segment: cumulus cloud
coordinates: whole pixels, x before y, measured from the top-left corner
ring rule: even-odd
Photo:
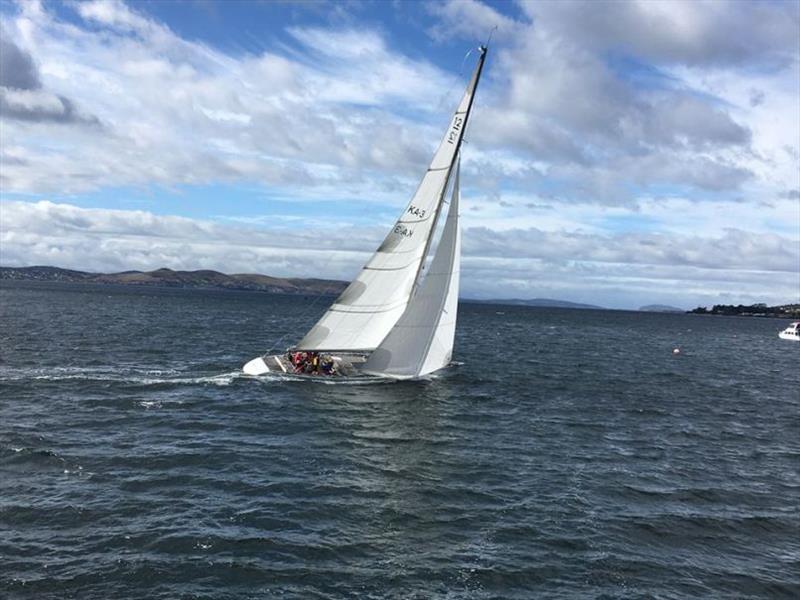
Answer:
[[[691,2],[678,2],[667,0],[634,0],[630,2],[610,2],[601,4],[588,0],[576,0],[568,2],[538,2],[523,0],[519,5],[531,19],[546,21],[550,29],[562,38],[578,40],[580,44],[600,52],[609,50],[635,55],[652,62],[704,66],[751,66],[779,68],[796,60],[797,40],[800,16],[796,1],[780,1],[767,3],[714,0],[699,0]]]
[[[345,227],[301,230],[267,229],[219,224],[213,221],[158,215],[151,212],[107,209],[88,209],[46,201],[32,203],[11,201],[0,204],[0,262],[5,265],[45,264],[80,269],[98,270],[153,269],[165,266],[178,269],[211,268],[227,272],[266,272],[278,276],[318,276],[322,273],[338,277],[350,277],[379,242],[382,233],[370,228]]]
[[[69,123],[81,123],[93,125],[100,125],[96,117],[82,114],[75,106],[73,102],[64,96],[38,91],[0,89],[0,115],[5,118],[14,120],[34,122]]]
[[[8,38],[4,27],[0,24],[0,86],[7,88],[12,88],[20,90],[29,90],[38,89],[41,85],[38,72],[30,54],[19,48],[12,40]]]
[[[0,24],[0,117],[6,119],[33,122],[43,122],[67,124],[76,123],[98,125],[99,121],[94,117],[82,113],[68,97],[51,93],[43,89],[37,68],[30,54],[19,47],[9,36],[4,27]]]
[[[760,176],[768,163],[753,137],[753,112],[775,115],[764,106],[766,94],[753,72],[798,87],[794,71],[798,62],[798,9],[795,3],[689,2],[519,2],[524,17],[513,22],[477,0],[452,1],[432,9],[449,32],[473,39],[497,22],[499,44],[492,77],[502,85],[496,87],[483,117],[473,124],[473,136],[480,146],[513,147],[518,154],[552,166],[547,180],[557,177],[565,199],[584,201],[589,197],[603,203],[629,203],[640,189],[669,185],[693,188],[699,191],[730,192],[769,186]],[[734,99],[703,84],[702,74],[722,67],[760,92]],[[787,139],[800,134],[788,111]],[[533,178],[526,183],[535,189],[543,183]],[[632,188],[628,174],[634,174],[636,187]],[[608,185],[607,180],[614,179],[619,185]]]
[[[296,27],[288,31],[296,44],[284,48],[285,55],[269,52],[232,57],[200,42],[187,42],[163,25],[116,1],[75,3],[82,27],[60,21],[44,7],[36,11],[25,4],[17,19],[9,20],[9,31],[35,48],[42,80],[51,94],[48,98],[8,91],[0,98],[9,121],[5,126],[6,144],[22,147],[28,163],[7,167],[5,190],[30,193],[77,193],[113,186],[200,184],[221,181],[255,181],[266,186],[301,184],[305,189],[316,185],[371,189],[418,173],[420,164],[428,160],[455,98],[449,99],[445,110],[431,104],[454,79],[427,62],[410,60],[389,50],[383,37],[371,31],[355,29],[334,30]],[[40,131],[49,143],[37,143],[43,136],[31,137],[22,121],[80,120],[77,103],[104,124],[104,131],[75,133],[49,129]],[[403,114],[392,113],[393,102],[404,106]],[[412,180],[402,182],[410,190]]]

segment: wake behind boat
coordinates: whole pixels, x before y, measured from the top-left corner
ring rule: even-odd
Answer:
[[[450,365],[454,344],[460,267],[459,192],[460,150],[488,49],[481,45],[478,61],[463,97],[438,148],[413,197],[382,243],[355,278],[308,333],[284,354],[259,356],[243,366],[245,374],[288,373],[315,375],[369,376],[402,379],[418,378]],[[425,265],[448,188],[452,188],[446,220],[430,266]]]

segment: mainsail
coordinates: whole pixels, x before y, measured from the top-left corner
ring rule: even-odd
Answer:
[[[359,274],[315,325],[295,347],[299,350],[369,352],[377,348],[405,312],[420,275],[451,173],[460,148],[486,55],[486,48],[481,46],[479,59],[464,95],[437,150],[429,167],[410,202],[381,245]]]
[[[427,273],[412,297],[405,311],[397,323],[368,359],[361,370],[366,373],[403,379],[420,377],[448,365],[451,359],[455,332],[459,283],[460,261],[460,234],[458,216],[460,195],[458,166],[447,218],[436,252]]]

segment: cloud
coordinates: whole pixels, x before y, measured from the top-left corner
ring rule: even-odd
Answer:
[[[795,269],[800,253],[797,242],[782,236],[729,230],[714,238],[671,234],[629,234],[608,235],[543,231],[535,228],[498,231],[483,227],[468,227],[464,233],[463,295],[470,297],[546,296],[551,293],[570,299],[602,302],[608,305],[635,307],[640,297],[686,303],[738,291],[744,299],[757,296],[758,291],[779,303],[793,299],[797,294]],[[277,276],[352,278],[383,238],[384,228],[320,227],[294,229],[243,227],[140,211],[83,208],[44,201],[35,203],[5,202],[1,205],[0,255],[4,266],[43,264],[94,271],[148,270],[166,266],[175,269],[209,268],[227,272],[257,272]]]
[[[41,87],[38,72],[30,54],[22,50],[8,37],[4,27],[0,24],[0,86],[22,90],[33,90]]]
[[[488,122],[501,124],[497,127],[479,126],[478,130],[488,143],[499,144],[509,137],[516,140],[520,149],[529,151],[538,159],[561,165],[567,162],[588,168],[594,165],[603,165],[620,157],[629,158],[656,156],[663,159],[665,154],[677,150],[695,153],[706,153],[730,146],[747,146],[750,133],[719,108],[682,91],[670,89],[646,90],[618,78],[611,69],[596,57],[579,54],[571,57],[559,48],[533,37],[519,50],[500,59],[508,62],[508,70],[513,74],[508,96],[494,110]],[[507,110],[523,124],[531,124],[532,128],[520,127],[514,122],[505,123],[501,116]]]
[[[577,0],[569,2],[520,2],[520,7],[531,20],[546,22],[548,29],[561,38],[578,40],[580,44],[597,52],[613,51],[634,55],[659,64],[667,63],[697,66],[753,66],[773,69],[782,67],[796,60],[797,37],[800,26],[800,11],[796,2],[747,3],[734,0],[700,0],[692,2],[679,2],[664,0],[639,0],[598,4],[589,0]]]
[[[97,118],[87,115],[76,109],[75,104],[66,96],[50,93],[43,89],[38,71],[31,55],[19,47],[9,36],[4,26],[0,25],[0,116],[5,119],[39,123],[44,122],[64,124],[73,123],[99,125]]]
[[[518,23],[489,6],[476,0],[460,0],[441,3],[433,3],[427,7],[431,14],[440,17],[440,22],[430,27],[428,31],[433,38],[439,41],[444,41],[458,35],[480,41],[486,39],[496,26],[498,37],[507,36],[519,27]]]
[[[750,98],[749,102],[750,106],[754,108],[764,103],[765,97],[765,93],[760,90],[752,89],[750,93]]]
[[[797,84],[794,71],[798,62],[798,9],[794,3],[666,2],[654,1],[621,3],[573,2],[519,2],[523,17],[502,26],[490,77],[498,84],[473,126],[473,139],[480,147],[513,148],[517,156],[548,164],[547,181],[528,180],[537,192],[558,172],[563,198],[582,201],[589,197],[606,204],[631,202],[638,191],[666,185],[704,191],[736,193],[748,187],[770,187],[769,178],[759,176],[767,167],[764,154],[754,150],[761,140],[754,139],[752,114],[766,112],[766,88],[774,87],[761,79]],[[472,40],[480,29],[486,30],[493,9],[475,0],[463,2],[453,0],[432,10],[443,22],[436,27]],[[705,84],[702,75],[723,68],[750,87],[746,97],[734,98]],[[795,91],[793,107],[780,110],[793,126],[790,110],[798,111]],[[786,131],[787,139],[800,133],[795,126]],[[632,187],[628,174],[636,176]]]
[[[7,89],[0,88],[0,113],[4,118],[30,122],[79,123],[94,125],[101,125],[97,118],[80,113],[72,102],[66,97],[36,90],[35,91]]]
[[[427,62],[410,60],[389,50],[380,34],[359,29],[332,30],[296,27],[289,30],[295,44],[284,48],[286,56],[268,52],[231,57],[200,42],[187,42],[164,26],[118,2],[84,2],[73,6],[86,23],[83,27],[62,22],[46,10],[24,12],[8,26],[17,36],[33,40],[45,87],[53,93],[32,98],[8,91],[1,99],[8,122],[4,132],[8,144],[23,147],[27,162],[6,168],[4,190],[25,193],[81,193],[106,187],[197,184],[225,181],[253,181],[270,188],[295,185],[294,194],[308,195],[310,187],[334,188],[373,198],[377,189],[401,184],[410,193],[421,168],[429,159],[456,97],[447,100],[445,110],[431,104],[454,79]],[[96,115],[104,131],[76,133],[49,129],[43,137],[29,137],[25,122],[95,122],[85,114]],[[403,106],[403,112],[391,112],[395,102]]]
[[[796,241],[776,234],[756,234],[734,229],[727,230],[722,236],[713,238],[659,233],[622,233],[614,235],[601,235],[576,232],[546,232],[534,228],[498,231],[478,227],[469,229],[465,239],[466,256],[534,258],[559,263],[570,261],[647,265],[657,265],[711,269],[768,271],[794,273],[800,263],[800,248]]]
[[[151,34],[156,31],[163,31],[167,29],[159,26],[156,23],[133,12],[122,2],[118,0],[96,0],[88,2],[82,2],[77,5],[77,11],[84,20],[92,21],[126,31],[140,32],[146,34]]]
[[[150,212],[103,209],[86,209],[67,204],[40,201],[35,203],[7,202],[0,203],[0,257],[3,265],[21,265],[44,264],[87,270],[106,271],[134,269],[148,270],[165,266],[177,269],[211,268],[231,273],[262,271],[278,276],[311,276],[350,277],[379,242],[380,232],[367,228],[344,227],[301,231],[232,226],[175,216],[156,215]]]

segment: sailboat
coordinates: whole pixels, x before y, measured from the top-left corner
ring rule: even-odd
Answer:
[[[325,359],[336,374],[347,376],[367,376],[400,379],[420,378],[448,366],[451,362],[455,333],[459,280],[460,256],[459,206],[460,194],[460,150],[487,52],[486,46],[480,46],[477,62],[468,85],[432,160],[411,200],[384,240],[356,277],[301,340],[283,354],[258,356],[244,365],[243,370],[248,375],[297,372],[295,357],[299,354]],[[443,208],[448,187],[451,191],[447,215],[434,256],[426,269],[426,262],[436,231],[436,226]]]

